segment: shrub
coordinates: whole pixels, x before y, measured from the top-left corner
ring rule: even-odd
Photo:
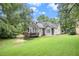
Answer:
[[[76,32],[75,28],[71,28],[69,32],[70,35],[76,35]]]
[[[3,22],[4,21],[0,21],[0,38],[15,38],[17,34],[16,29],[14,26]]]

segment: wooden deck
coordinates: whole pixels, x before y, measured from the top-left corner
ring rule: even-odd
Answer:
[[[38,37],[39,35],[39,33],[31,33],[25,32],[24,35],[26,37]]]

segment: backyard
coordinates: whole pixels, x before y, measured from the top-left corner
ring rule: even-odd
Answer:
[[[5,55],[10,56],[78,56],[79,54],[79,35],[55,35],[51,36],[46,36],[34,38],[26,39],[25,40],[21,39],[20,38],[21,42],[16,41],[19,39],[9,39],[5,40],[7,39],[3,40],[0,40],[0,55],[3,56],[7,56]]]

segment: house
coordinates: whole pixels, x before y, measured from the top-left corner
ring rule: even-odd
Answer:
[[[43,35],[49,36],[59,34],[61,34],[60,24],[59,23],[55,23],[43,22],[32,22],[32,24],[30,26],[29,24],[28,33],[30,33],[34,36],[35,35],[31,33],[38,33],[38,36],[45,36]]]
[[[79,36],[79,21],[77,21],[76,24],[76,34],[78,34]]]
[[[79,20],[76,24],[76,34],[79,34]]]

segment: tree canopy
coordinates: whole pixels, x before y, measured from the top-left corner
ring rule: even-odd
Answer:
[[[3,3],[5,4],[1,3],[0,6],[0,13],[1,11],[0,18],[0,38],[11,38],[16,37],[17,34],[21,33],[26,30],[27,30],[27,28],[31,21],[32,17],[31,15],[32,11],[33,10],[31,10],[26,6],[28,5],[24,6],[26,5],[21,3],[16,4],[18,3]]]
[[[65,4],[61,3],[61,5],[60,3],[58,7],[59,11],[59,14],[60,20],[62,31],[64,31],[66,33],[75,33],[76,30],[75,30],[77,19],[78,21],[79,16],[78,12],[79,13],[78,9],[79,11],[79,4],[75,3],[67,3]]]
[[[41,14],[41,15],[37,17],[37,20],[40,22],[48,22],[55,23],[59,23],[59,19],[57,18],[58,19],[54,18],[50,18],[47,16],[43,14]]]

